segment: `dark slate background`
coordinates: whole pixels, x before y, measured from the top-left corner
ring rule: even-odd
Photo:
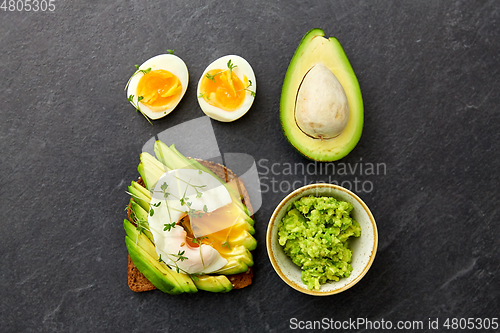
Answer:
[[[499,189],[499,107],[500,3],[493,1],[188,1],[127,1],[101,2],[56,0],[54,13],[0,11],[0,85],[2,93],[1,113],[0,208],[2,212],[0,252],[0,332],[145,332],[202,331],[213,332],[280,332],[289,329],[290,319],[305,320],[366,318],[370,320],[422,320],[427,328],[428,319],[460,318],[497,317],[500,312]],[[347,157],[336,163],[385,163],[387,172],[377,175],[333,175],[333,181],[360,181],[373,183],[373,191],[357,191],[376,217],[380,245],[372,269],[354,288],[331,297],[306,296],[288,287],[273,270],[266,253],[265,233],[269,217],[285,193],[273,190],[263,194],[264,205],[256,214],[255,280],[251,287],[226,294],[199,293],[191,295],[170,296],[157,291],[138,294],[129,290],[126,279],[127,253],[122,225],[128,198],[125,187],[139,175],[136,170],[142,145],[154,135],[170,127],[203,115],[196,100],[196,83],[207,64],[225,54],[239,54],[251,62],[257,78],[257,97],[251,111],[235,123],[212,122],[221,151],[246,153],[268,166],[274,163],[308,163],[288,144],[281,131],[278,114],[281,86],[290,59],[304,34],[315,26],[340,40],[358,78],[364,99],[365,123],[361,141]],[[127,103],[123,87],[136,65],[171,48],[188,64],[191,85],[176,111],[151,125]],[[304,180],[304,175],[273,175],[278,182]],[[307,181],[328,181],[331,174],[308,176]]]

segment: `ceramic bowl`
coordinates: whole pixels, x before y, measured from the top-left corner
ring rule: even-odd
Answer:
[[[354,193],[340,186],[329,184],[322,183],[307,185],[296,190],[285,197],[276,208],[270,219],[267,231],[266,242],[268,254],[273,267],[282,280],[291,287],[303,293],[318,296],[325,296],[339,293],[348,289],[360,281],[362,277],[366,274],[373,262],[375,257],[378,243],[378,235],[375,220],[367,205]],[[343,278],[336,282],[332,282],[321,285],[320,291],[310,290],[301,280],[301,269],[293,263],[291,259],[284,253],[283,249],[278,242],[278,225],[292,203],[301,197],[310,195],[317,196],[330,196],[340,200],[349,202],[354,206],[351,215],[360,225],[361,229],[361,236],[358,238],[350,238],[349,243],[352,253],[352,263],[353,271],[349,277]]]

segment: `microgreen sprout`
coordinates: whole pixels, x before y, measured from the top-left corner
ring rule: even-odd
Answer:
[[[172,54],[173,55],[175,51],[174,49],[167,49],[167,53],[170,54]]]
[[[180,203],[182,206],[186,206],[187,210],[187,211],[184,212],[191,218],[192,216],[193,218],[198,217],[202,217],[204,213],[199,212],[195,209],[191,207],[193,203],[189,201],[189,197],[186,196],[187,191],[189,186],[190,186],[195,190],[196,194],[196,198],[201,198],[203,194],[199,189],[206,187],[208,185],[194,185],[190,183],[190,181],[187,182],[177,177],[175,177],[186,184],[186,187],[183,195],[180,199]],[[204,209],[207,206],[205,205]]]
[[[161,190],[163,191],[165,200],[167,199],[170,194],[170,193],[167,192],[168,185],[165,181],[160,187]]]
[[[148,116],[143,112],[142,111],[139,106],[139,102],[145,97],[141,96],[138,96],[137,101],[137,105],[134,101],[134,95],[129,95],[128,99],[127,100],[132,103],[135,108],[136,108],[136,111],[141,113],[148,121],[151,125],[153,125]]]
[[[237,67],[237,65],[232,64],[231,58],[227,64],[228,70],[229,68],[230,76],[230,80],[234,79],[233,78],[233,69]],[[214,82],[215,82],[215,76],[216,76],[223,73],[225,71],[221,71],[212,75],[208,73],[207,72],[206,77]],[[198,96],[201,97],[203,96]]]
[[[137,101],[137,105],[134,101],[134,95],[129,95],[127,100],[133,104],[136,108],[136,111],[140,112],[148,121],[152,126],[152,124],[149,118],[140,110],[139,103],[144,97],[142,96],[138,96]],[[151,67],[148,68],[143,70],[144,69],[139,69],[139,65],[135,65],[136,70],[129,79],[126,85],[124,90],[128,90],[127,89],[133,77],[139,73],[142,73],[143,75],[147,74],[151,71]]]
[[[176,222],[173,222],[169,224],[167,223],[168,224],[164,224],[164,229],[162,230],[166,231],[170,231],[173,227],[174,229],[176,225]]]
[[[190,181],[187,182],[180,178],[176,177],[179,180],[187,184],[183,197],[185,197],[186,191],[187,193],[187,189],[190,185],[196,192],[196,198],[201,198],[201,197],[203,194],[204,193],[198,190],[206,187],[208,185],[194,185],[190,183]],[[201,170],[199,170],[199,174],[201,174]],[[182,202],[180,203],[184,205]],[[188,199],[190,198],[185,198]],[[181,199],[182,201],[182,198]]]
[[[203,267],[205,268],[204,260],[203,257],[201,249],[202,242],[204,239],[208,239],[208,237],[204,236],[205,237],[193,238],[192,242],[199,245],[200,251],[200,257]]]
[[[249,89],[245,88],[242,89],[237,91],[237,92],[241,91],[245,90],[243,91],[248,91],[252,97],[255,97],[256,96],[255,92]]]
[[[144,74],[144,75],[149,73],[151,71],[151,67],[144,70],[139,69],[139,65],[135,65],[136,70],[129,79],[126,85],[124,90],[126,90],[128,87],[132,79],[136,74],[140,73]]]
[[[171,221],[171,217],[170,208],[168,204],[167,198],[168,198],[170,194],[168,191],[167,193],[168,185],[165,181],[160,187],[161,191],[162,190],[164,198],[167,208],[167,209],[169,216],[170,221]]]
[[[187,213],[190,218],[192,217],[195,218],[197,217],[200,218],[206,213],[208,213],[208,210],[206,205],[204,205],[203,208],[203,213],[201,212],[196,211],[198,210],[192,209],[190,208],[188,212]],[[190,205],[192,204],[188,202],[188,207],[192,206]]]
[[[162,202],[158,202],[154,204],[152,204],[151,203],[150,208],[149,212],[150,216],[153,216],[154,215],[154,211],[153,207],[159,207],[161,203]]]
[[[227,64],[227,66],[230,72],[230,81],[231,79],[232,81],[233,69],[238,66],[233,64],[232,63],[230,58]]]
[[[146,220],[136,219],[135,221],[136,225],[136,229],[140,232],[139,233],[145,234],[145,231],[149,231],[149,226]]]
[[[187,257],[183,256],[185,252],[186,251],[180,251],[180,249],[177,255],[172,255],[175,257],[177,257],[177,260],[183,262],[183,261],[188,259]]]
[[[204,237],[195,238],[197,237],[193,238],[192,242],[196,244],[201,245],[203,240],[208,239],[208,237],[206,236],[202,236]]]
[[[177,273],[179,273],[181,269],[180,268],[177,263],[179,261],[183,262],[183,261],[188,259],[188,258],[184,256],[185,251],[180,251],[179,249],[178,254],[169,254],[169,256],[176,258],[176,261],[172,260],[176,268]]]
[[[176,272],[178,273],[182,270],[183,272],[187,274],[184,270],[180,269],[180,268],[177,263],[179,261],[183,262],[183,261],[188,259],[188,258],[184,256],[185,251],[181,251],[179,250],[177,254],[169,254],[167,255],[176,259],[174,260],[171,259],[176,268]],[[162,258],[160,253],[158,261],[167,264]]]
[[[248,80],[249,82],[248,86],[245,88],[238,90],[237,92],[244,90],[249,92],[253,98],[256,95],[255,92],[249,89],[248,88],[252,86],[252,81],[250,80]]]
[[[149,224],[147,220],[140,219],[135,213],[134,210],[131,210],[131,215],[132,219],[136,226],[136,228],[140,235],[141,233],[145,235],[145,231],[150,231],[149,226]]]
[[[213,81],[214,83],[215,81],[215,76],[216,76],[220,74],[224,72],[222,71],[219,72],[212,75],[208,73],[207,72],[206,76],[208,79]]]
[[[204,93],[200,93],[198,96],[198,98],[204,98],[204,97],[208,100],[210,100],[210,98]]]

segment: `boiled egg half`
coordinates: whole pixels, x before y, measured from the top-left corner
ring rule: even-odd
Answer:
[[[187,66],[182,59],[172,54],[161,54],[148,60],[138,67],[130,79],[127,86],[127,97],[133,106],[144,115],[151,119],[158,119],[172,112],[184,95],[187,89],[189,79]]]
[[[233,200],[227,188],[211,174],[203,171],[192,169],[177,169],[166,172],[162,175],[155,186],[150,205],[154,212],[148,215],[149,226],[153,236],[157,254],[165,264],[188,274],[206,274],[218,271],[229,262],[214,247],[213,235],[217,235],[227,230],[231,230],[241,217],[232,207]],[[189,225],[183,225],[183,219],[188,216]],[[222,252],[223,247],[219,246]]]
[[[238,119],[244,115],[250,108],[255,98],[256,86],[256,79],[252,68],[248,62],[240,56],[234,55],[227,55],[216,60],[207,67],[199,81],[197,89],[198,101],[203,112],[210,117],[216,120],[224,122],[230,122]]]

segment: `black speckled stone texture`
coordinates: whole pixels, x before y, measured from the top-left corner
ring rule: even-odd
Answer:
[[[180,1],[55,1],[55,12],[12,12],[0,10],[0,85],[3,97],[0,109],[0,208],[2,212],[0,252],[0,332],[281,332],[289,330],[291,317],[301,321],[366,318],[373,321],[422,320],[428,332],[428,318],[473,318],[500,317],[499,177],[500,106],[500,3],[495,1]],[[270,190],[263,194],[263,206],[256,214],[255,279],[251,287],[225,294],[200,293],[172,296],[160,292],[134,293],[127,287],[127,255],[122,224],[128,197],[125,192],[130,181],[139,177],[136,169],[144,142],[169,127],[203,116],[196,99],[196,84],[207,64],[225,54],[239,54],[250,62],[257,78],[257,98],[247,115],[231,124],[212,121],[221,152],[238,152],[252,155],[259,164],[261,182],[269,186],[296,181],[331,181],[366,184],[356,191],[371,209],[379,227],[379,247],[372,268],[356,286],[338,295],[323,297],[306,296],[288,287],[272,269],[265,247],[266,226],[273,210],[286,193]],[[289,61],[305,32],[316,27],[339,39],[358,78],[364,99],[365,121],[361,141],[349,155],[334,165],[386,165],[378,174],[282,174],[283,164],[309,164],[290,146],[280,130],[279,109],[281,87]],[[123,89],[135,65],[173,48],[189,67],[190,85],[176,111],[151,125],[127,102]],[[278,175],[265,172],[275,162]]]

